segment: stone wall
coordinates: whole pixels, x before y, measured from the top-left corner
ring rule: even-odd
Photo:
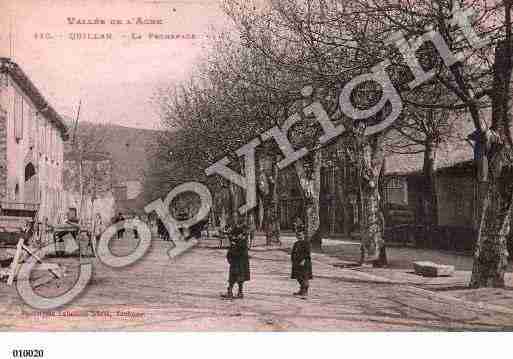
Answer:
[[[7,184],[7,123],[7,118],[4,110],[0,108],[0,200],[5,199]]]

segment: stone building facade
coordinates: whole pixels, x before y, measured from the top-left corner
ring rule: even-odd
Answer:
[[[24,207],[39,206],[38,216],[40,221],[44,218],[55,219],[62,213],[61,198],[63,191],[63,171],[64,159],[63,155],[64,143],[67,138],[67,128],[61,117],[46,100],[30,79],[16,63],[6,58],[0,58],[0,204],[2,209],[13,207],[20,208]]]

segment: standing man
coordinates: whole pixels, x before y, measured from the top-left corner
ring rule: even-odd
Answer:
[[[139,239],[139,234],[136,227],[134,227],[133,230],[134,239],[137,240]],[[136,213],[133,218],[134,222],[136,220],[140,220],[139,216]]]
[[[168,232],[164,224],[160,218],[158,218],[156,219],[157,227],[157,232],[160,240],[169,241],[170,239],[169,233]]]
[[[256,225],[254,211],[250,211],[247,215],[247,220],[248,240],[248,248],[250,248],[253,246],[254,242],[256,229]]]
[[[222,298],[229,299],[235,298],[240,299],[244,298],[243,291],[243,283],[250,280],[250,271],[248,247],[247,234],[247,229],[241,217],[239,224],[238,223],[229,230],[228,235],[230,239],[230,246],[227,253],[227,260],[229,264],[229,284],[226,294],[221,294]],[[238,292],[236,297],[233,296],[233,288],[236,282],[238,285]]]
[[[124,221],[124,217],[122,213],[120,211],[116,217],[115,216],[114,223],[118,223]],[[118,239],[122,239],[125,233],[125,228],[120,228],[117,232],[117,237]]]
[[[91,239],[90,244],[92,248],[93,255],[96,256],[96,250],[97,246],[100,241],[102,235],[106,228],[103,222],[103,220],[100,213],[97,213],[93,224],[92,238]]]
[[[297,280],[300,286],[299,291],[292,294],[305,298],[308,296],[309,282],[313,278],[311,256],[311,249],[310,242],[306,239],[304,226],[299,217],[295,224],[297,242],[294,243],[291,254],[292,269],[291,278]]]

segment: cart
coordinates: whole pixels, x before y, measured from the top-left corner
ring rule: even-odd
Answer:
[[[29,257],[34,257],[40,265],[38,270],[48,270],[54,277],[59,278],[63,276],[63,273],[58,265],[45,264],[42,260],[29,245],[35,240],[38,235],[36,228],[36,219],[39,208],[39,204],[33,203],[22,203],[16,202],[0,201],[0,252],[3,256],[0,262],[0,277],[6,277],[8,285],[12,285],[16,278],[22,264]]]

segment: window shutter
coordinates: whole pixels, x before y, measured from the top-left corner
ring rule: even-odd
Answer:
[[[16,141],[19,141],[23,139],[23,99],[21,95],[16,92],[14,98],[14,134]]]

